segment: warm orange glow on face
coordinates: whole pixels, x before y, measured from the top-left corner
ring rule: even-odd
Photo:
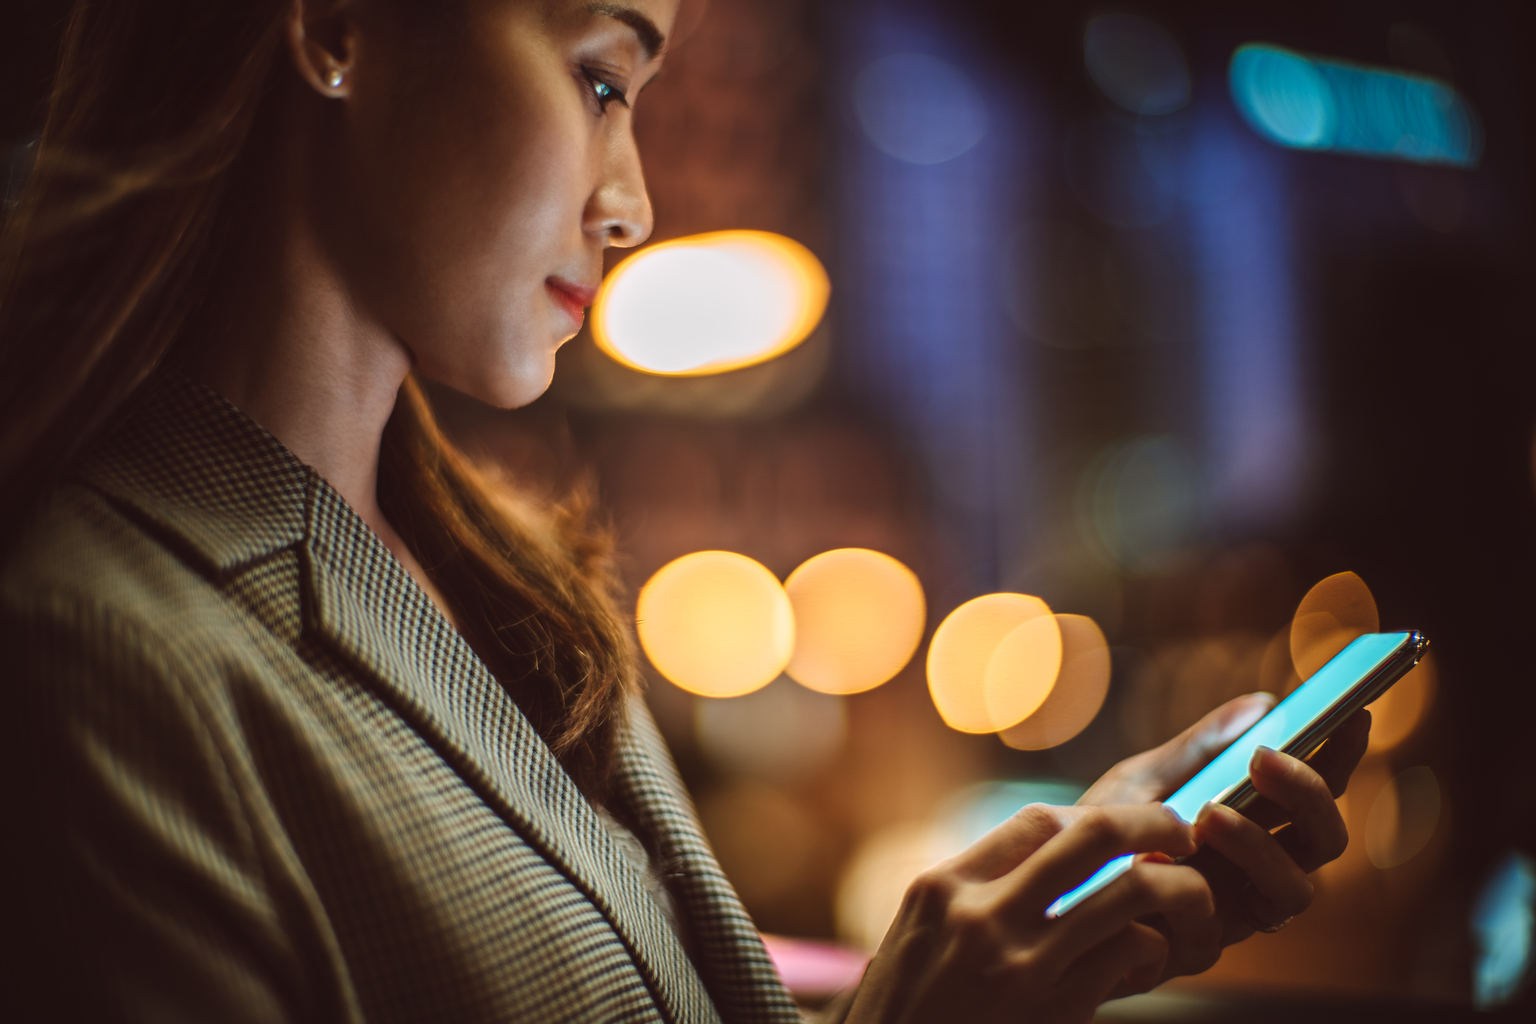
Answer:
[[[1111,661],[1109,648],[1102,632],[1091,618],[1079,615],[1061,614],[1054,617],[1060,632],[1062,651],[1060,672],[1048,696],[1039,708],[1019,723],[999,734],[1004,743],[1016,749],[1041,750],[1057,746],[1071,739],[1087,727],[1100,710],[1107,695],[1111,676]]]
[[[1379,631],[1379,616],[1373,596],[1364,581],[1352,571],[1327,577],[1315,585],[1300,602],[1291,627],[1290,644],[1292,661],[1298,676],[1303,682],[1358,636]]]
[[[1426,653],[1417,666],[1368,707],[1372,715],[1369,749],[1373,753],[1391,749],[1408,737],[1422,720],[1433,699],[1438,681],[1432,651]]]
[[[850,694],[869,690],[891,679],[908,663],[921,641],[926,615],[924,592],[916,576],[898,560],[868,549],[847,548],[825,552],[806,561],[790,575],[784,586],[795,613],[796,645],[785,673],[806,687],[827,694]]]
[[[724,231],[686,237],[643,248],[615,268],[601,286],[591,316],[593,337],[599,348],[621,364],[647,373],[672,376],[692,376],[719,373],[761,363],[788,351],[809,336],[821,319],[831,290],[827,274],[813,253],[790,238],[762,231]]]
[[[642,648],[660,673],[684,690],[704,696],[721,697],[739,696],[757,690],[778,676],[788,662],[795,643],[794,616],[787,596],[775,576],[765,567],[744,555],[721,551],[703,551],[683,556],[660,568],[640,591],[637,612],[637,630]]]
[[[1048,606],[1038,597],[1007,593],[982,596],[957,607],[938,627],[930,644],[927,665],[930,694],[945,723],[962,732],[985,733],[1007,728],[1020,719],[1007,716],[1021,706],[1034,711],[1049,693],[1049,682],[1040,694],[1037,677],[1048,669],[1052,682],[1060,665],[1061,637]],[[1019,628],[1038,617],[1049,620],[1014,639],[992,676],[989,694],[989,671],[1002,643]]]

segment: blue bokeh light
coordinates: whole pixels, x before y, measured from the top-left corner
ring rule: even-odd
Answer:
[[[1281,145],[1298,148],[1328,148],[1333,142],[1336,114],[1332,93],[1327,81],[1311,62],[1295,54],[1275,48],[1250,45],[1241,48],[1234,54],[1230,71],[1230,83],[1233,96],[1241,112],[1261,135]]]
[[[1504,858],[1489,878],[1473,907],[1472,929],[1478,949],[1473,976],[1474,1002],[1479,1009],[1490,1009],[1509,1003],[1519,992],[1523,981],[1529,972],[1532,955],[1533,934],[1536,930],[1536,861],[1523,852],[1514,851]]]
[[[934,489],[937,520],[957,553],[957,586],[974,594],[1003,588],[1004,575],[1025,562],[1034,534],[1030,528],[1031,394],[1027,349],[1018,345],[998,283],[998,225],[1014,220],[1018,195],[1028,194],[1030,166],[1021,155],[1033,151],[1029,93],[976,59],[951,21],[941,14],[870,0],[838,6],[839,63],[859,71],[849,80],[848,132],[837,139],[841,253],[834,271],[839,284],[841,367],[853,393],[879,410],[914,450]],[[924,81],[939,91],[930,97],[917,94]]]
[[[1234,102],[1250,126],[1264,138],[1281,146],[1461,167],[1475,167],[1481,155],[1481,131],[1471,106],[1449,85],[1424,76],[1307,56],[1267,44],[1248,44],[1236,49],[1229,68],[1229,85]]]
[[[990,124],[985,103],[975,85],[957,67],[929,54],[908,52],[885,56],[868,65],[854,81],[853,100],[858,121],[869,139],[885,153],[905,162],[920,165],[943,164],[974,148],[986,135]]]

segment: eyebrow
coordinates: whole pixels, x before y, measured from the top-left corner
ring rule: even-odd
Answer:
[[[634,30],[649,60],[653,60],[662,50],[665,44],[665,38],[652,20],[637,10],[625,6],[603,3],[592,3],[587,6],[586,10],[589,15],[609,17],[624,23]]]

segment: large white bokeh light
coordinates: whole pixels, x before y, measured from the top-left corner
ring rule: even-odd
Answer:
[[[719,372],[770,359],[802,341],[819,321],[829,293],[825,273],[812,253],[789,239],[763,232],[732,231],[681,239],[644,250],[622,263],[608,278],[594,308],[594,336],[599,346],[620,362],[651,373],[677,375]]]

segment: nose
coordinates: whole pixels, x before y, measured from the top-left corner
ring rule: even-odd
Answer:
[[[604,150],[602,173],[584,211],[583,227],[586,232],[601,238],[605,247],[627,248],[639,245],[650,235],[653,227],[653,212],[645,186],[639,153],[632,133],[620,130]]]

